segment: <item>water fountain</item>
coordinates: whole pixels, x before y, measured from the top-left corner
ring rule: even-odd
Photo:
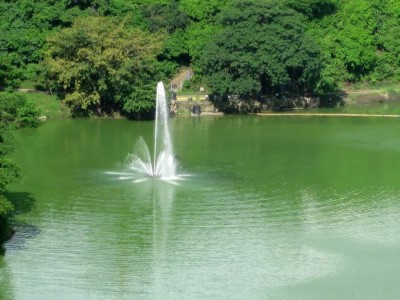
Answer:
[[[120,175],[119,179],[135,179],[135,182],[139,182],[144,181],[152,177],[173,183],[182,178],[177,173],[177,161],[173,153],[172,141],[169,126],[169,111],[166,99],[164,86],[162,82],[158,82],[157,86],[156,101],[156,109],[154,135],[154,145],[153,160],[151,157],[149,149],[146,143],[142,137],[137,140],[133,153],[128,155],[127,159],[126,170],[123,172],[107,172],[113,174]]]

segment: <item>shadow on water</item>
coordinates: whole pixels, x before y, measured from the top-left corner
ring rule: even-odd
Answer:
[[[341,107],[345,105],[345,100],[343,100],[347,97],[347,93],[345,92],[336,92],[338,93],[333,93],[321,94],[320,97],[320,105],[318,105],[322,108],[330,108]]]
[[[18,215],[29,212],[33,209],[35,201],[36,201],[32,195],[32,194],[24,192],[11,192],[6,194],[7,199],[9,199],[12,203],[14,207],[14,215]]]
[[[8,241],[0,246],[0,299],[9,300],[14,299],[12,274],[7,264],[6,258],[4,256],[7,247],[4,246],[12,240],[13,248],[15,249],[22,248],[26,241],[26,240],[35,236],[39,233],[39,229],[36,226],[19,221],[17,221],[15,217],[22,214],[30,212],[33,209],[35,201],[34,197],[30,193],[16,192],[8,192],[5,196],[14,206],[14,212],[12,216],[10,216],[9,222],[11,226],[12,235],[10,237]]]
[[[14,208],[14,212],[11,216],[9,220],[10,224],[12,228],[12,235],[6,243],[0,247],[0,255],[4,255],[6,250],[5,244],[9,243],[10,239],[14,240],[13,241],[13,249],[18,249],[23,248],[23,246],[27,240],[36,236],[40,233],[40,229],[37,226],[20,221],[19,221],[14,217],[30,212],[33,208],[36,201],[32,194],[24,192],[10,192],[5,195],[8,200],[13,204]]]

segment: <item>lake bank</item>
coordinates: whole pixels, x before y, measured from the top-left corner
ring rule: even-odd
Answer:
[[[285,93],[274,95],[266,96],[259,100],[241,100],[236,96],[232,96],[225,98],[217,98],[212,95],[208,95],[197,92],[186,92],[177,95],[177,100],[172,102],[171,109],[176,115],[187,116],[194,113],[194,110],[207,113],[223,112],[227,114],[233,114],[291,112],[305,111],[315,113],[322,109],[324,114],[350,113],[360,115],[389,115],[400,114],[400,109],[397,108],[397,102],[400,102],[400,87],[397,85],[385,85],[378,87],[373,87],[367,86],[360,88],[347,88],[330,93],[320,94],[312,94],[302,95]]]
[[[396,85],[372,88],[368,87],[361,89],[353,89],[347,88],[333,93],[329,93],[321,95],[309,95],[305,96],[295,95],[286,95],[274,98],[267,98],[262,101],[242,101],[233,97],[223,102],[216,101],[204,93],[196,92],[186,92],[177,94],[177,100],[172,100],[170,110],[176,116],[186,117],[191,116],[202,116],[230,114],[265,113],[276,113],[280,111],[291,114],[296,113],[315,114],[339,116],[343,113],[347,115],[351,114],[363,116],[366,115],[400,115],[400,105],[395,104],[400,101],[400,87]],[[26,95],[30,100],[38,105],[42,116],[52,119],[67,118],[71,117],[71,112],[62,102],[53,95],[49,95],[43,92],[34,92],[31,90],[21,90],[17,93]]]
[[[290,113],[281,112],[283,113],[276,112],[273,112],[269,113],[256,113],[256,115],[263,116],[304,116],[308,117],[312,116],[327,117],[378,117],[395,118],[399,118],[400,116],[400,115],[382,114],[367,114],[359,113],[361,114],[351,113],[300,113],[294,112]]]

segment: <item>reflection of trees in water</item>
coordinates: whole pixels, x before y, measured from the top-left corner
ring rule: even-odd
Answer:
[[[10,192],[6,194],[6,197],[13,203],[14,207],[14,211],[17,215],[25,213],[31,211],[34,205],[35,201],[35,200],[32,194],[24,192]]]
[[[15,216],[26,213],[32,210],[34,206],[35,200],[32,194],[24,192],[9,192],[5,195],[12,203],[14,207],[14,212],[10,219],[11,226],[15,232],[14,236],[4,245],[1,246],[1,254],[5,254],[5,250],[10,251],[19,250],[23,249],[27,240],[37,236],[40,232],[39,227],[19,221],[15,220]],[[0,299],[9,300],[14,299],[14,287],[12,273],[7,263],[7,256],[3,257],[0,257]]]
[[[36,236],[40,233],[40,229],[37,226],[19,221],[15,219],[15,216],[21,215],[29,212],[33,209],[35,201],[36,201],[32,194],[24,192],[10,192],[5,195],[12,203],[14,207],[14,212],[10,219],[11,225],[15,233],[11,240],[6,243],[4,251],[5,249],[12,250],[22,249],[27,240],[32,238]]]
[[[41,230],[37,226],[18,221],[13,221],[12,226],[15,231],[15,233],[11,240],[6,243],[6,247],[7,251],[12,251],[23,250],[27,241],[34,238],[40,234]]]

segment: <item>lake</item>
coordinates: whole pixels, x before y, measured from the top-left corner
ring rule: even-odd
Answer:
[[[0,299],[400,299],[400,141],[400,121],[395,118],[372,118],[231,116],[226,117],[175,118],[170,121],[175,151],[180,163],[180,172],[187,175],[177,185],[155,179],[135,183],[131,180],[121,180],[109,173],[123,169],[126,156],[132,152],[136,140],[142,135],[151,148],[154,122],[139,122],[105,119],[83,120],[51,120],[36,129],[23,129],[15,132],[16,150],[14,156],[22,169],[23,181],[10,187],[10,197],[17,201],[17,214],[14,221],[15,235],[5,246],[5,256],[0,258]]]

